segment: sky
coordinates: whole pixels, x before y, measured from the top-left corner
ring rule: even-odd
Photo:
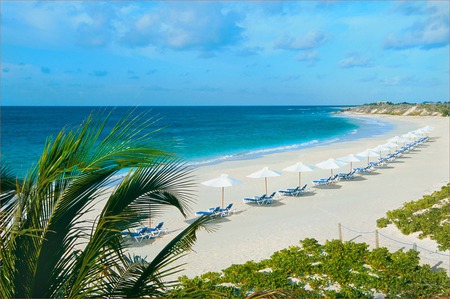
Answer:
[[[193,1],[137,1],[1,1],[1,105],[54,106],[91,106],[226,105],[350,105],[381,101],[404,102],[449,101],[449,3],[444,1],[225,1],[221,2]]]

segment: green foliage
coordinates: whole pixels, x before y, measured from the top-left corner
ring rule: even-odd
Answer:
[[[184,276],[179,279],[181,285],[172,291],[175,297],[189,297],[183,294],[183,290],[197,290],[204,293],[210,292],[222,293],[222,298],[244,298],[250,294],[276,291],[290,298],[373,298],[373,293],[382,293],[391,298],[418,298],[444,296],[450,295],[450,280],[444,270],[434,271],[427,265],[420,266],[418,253],[411,250],[407,252],[399,251],[392,253],[385,248],[381,248],[370,251],[367,244],[344,242],[337,240],[328,241],[322,245],[314,239],[306,239],[300,242],[302,246],[293,246],[274,253],[271,258],[260,262],[250,261],[244,264],[230,266],[219,273],[211,272],[190,279]]]
[[[450,189],[450,184],[444,187],[430,195],[425,195],[422,199],[405,203],[401,208],[387,212],[386,218],[381,218],[377,220],[377,226],[381,228],[393,223],[403,234],[411,234],[420,231],[419,238],[424,238],[429,237],[437,242],[440,250],[446,250],[450,249],[450,211],[448,202]]]
[[[450,116],[450,109],[449,102],[424,102],[419,104],[415,103],[411,103],[405,102],[395,104],[391,102],[387,101],[380,101],[346,109],[346,111],[353,111],[363,113],[377,113],[393,115],[402,115],[409,110],[408,114],[406,115],[431,115]],[[413,112],[409,109],[416,107]]]
[[[48,139],[40,159],[23,180],[16,180],[12,170],[2,165],[0,205],[1,209],[0,226],[1,239],[0,254],[0,298],[33,298],[64,297],[69,298],[162,296],[173,282],[162,282],[163,277],[179,272],[178,266],[171,265],[191,248],[196,239],[196,231],[203,227],[208,228],[210,217],[200,218],[178,234],[150,261],[137,257],[130,257],[124,254],[130,243],[123,242],[120,232],[139,225],[150,217],[149,206],[152,214],[159,214],[166,205],[177,209],[184,216],[192,200],[191,189],[193,182],[191,172],[183,163],[171,154],[158,149],[154,140],[153,119],[145,114],[137,116],[131,114],[116,124],[110,132],[103,132],[108,118],[90,116],[78,127],[63,130],[53,139]],[[85,217],[97,202],[100,195],[104,197],[104,205],[99,207],[95,220]],[[129,172],[117,186],[111,187],[111,179],[122,169]]]

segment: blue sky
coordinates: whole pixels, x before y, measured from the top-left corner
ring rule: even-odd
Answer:
[[[256,105],[359,104],[382,100],[397,102],[449,101],[449,4],[445,1],[342,1],[198,2],[115,1],[111,2],[43,1],[1,1],[1,105],[139,105]]]

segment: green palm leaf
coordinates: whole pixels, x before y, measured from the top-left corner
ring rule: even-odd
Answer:
[[[192,199],[192,171],[180,160],[162,150],[163,145],[153,138],[160,130],[152,127],[157,120],[145,114],[137,115],[131,113],[116,124],[111,131],[105,134],[104,130],[111,114],[100,120],[98,116],[90,116],[79,126],[72,129],[63,129],[54,139],[49,138],[38,162],[20,182],[15,180],[10,169],[2,166],[1,210],[2,214],[2,242],[0,266],[0,296],[5,297],[87,297],[110,296],[112,291],[120,293],[142,295],[149,292],[160,292],[165,288],[161,278],[175,269],[168,267],[182,253],[190,248],[195,240],[195,230],[206,226],[207,219],[201,219],[192,224],[178,236],[148,265],[138,259],[131,262],[123,253],[127,245],[121,241],[120,231],[138,225],[142,221],[149,218],[149,207],[152,215],[158,215],[167,207],[174,206],[185,217]],[[88,215],[98,203],[99,196],[106,197],[101,213],[94,219],[87,219]],[[116,187],[111,188],[111,182],[118,172],[129,169],[128,173]],[[128,283],[124,283],[124,277],[131,277]]]

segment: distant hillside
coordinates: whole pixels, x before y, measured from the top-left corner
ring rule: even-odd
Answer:
[[[378,114],[401,115],[410,116],[450,116],[449,106],[449,102],[439,103],[429,103],[415,104],[405,103],[395,104],[388,102],[379,102],[377,103],[365,104],[361,106],[353,107],[344,109],[341,111],[358,112],[356,113]]]

